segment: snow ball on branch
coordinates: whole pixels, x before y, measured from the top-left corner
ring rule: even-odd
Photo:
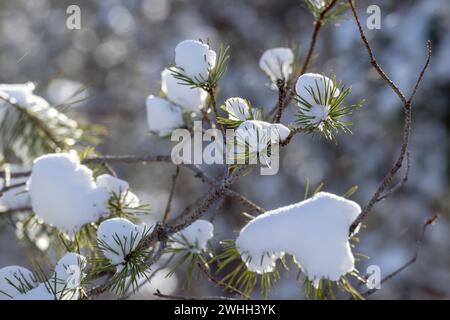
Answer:
[[[184,40],[177,45],[175,49],[175,63],[177,67],[181,69],[186,76],[199,82],[205,82],[208,78],[210,71],[216,66],[216,53],[206,44],[196,40]]]
[[[78,127],[78,123],[68,117],[64,114],[59,112],[56,108],[50,106],[48,102],[43,98],[33,93],[35,86],[33,83],[29,82],[24,84],[0,84],[0,103],[0,107],[4,105],[1,100],[5,100],[28,110],[31,112],[49,127],[54,127],[58,136],[60,135],[64,138],[64,142],[68,145],[73,145],[76,139],[80,138],[82,134],[82,130]]]
[[[32,272],[25,268],[17,266],[11,266],[0,269],[0,299],[4,298],[8,299],[23,300],[78,300],[81,283],[85,275],[84,271],[86,267],[87,262],[86,258],[73,252],[68,252],[57,262],[53,275],[43,283],[38,282]]]
[[[114,218],[103,221],[100,225],[97,232],[97,236],[100,249],[102,250],[104,256],[111,261],[111,264],[117,267],[118,271],[122,270],[123,266],[127,263],[127,259],[130,253],[134,251],[149,232],[151,228],[144,226],[136,225],[124,218]]]
[[[73,252],[68,252],[57,262],[53,275],[49,278],[45,284],[48,290],[56,300],[78,300],[81,283],[86,275],[84,272],[87,265],[87,261],[85,257]]]
[[[102,174],[97,177],[96,180],[97,185],[104,188],[111,194],[121,200],[126,207],[134,208],[139,206],[139,198],[133,193],[129,189],[129,184],[125,181],[112,176],[108,174]]]
[[[147,120],[148,126],[150,131],[154,132],[161,137],[169,135],[173,130],[183,126],[184,122],[182,112],[178,107],[172,104],[168,101],[164,99],[151,95],[146,98]]]
[[[296,83],[296,92],[299,97],[306,102],[311,105],[317,105],[317,104],[325,106],[327,105],[330,99],[339,96],[341,90],[337,89],[333,80],[323,75],[319,74],[310,73],[306,73],[299,77]]]
[[[265,155],[270,144],[277,144],[283,142],[290,135],[290,129],[281,124],[272,124],[264,121],[256,120],[248,120],[240,124],[236,131],[236,140],[237,144],[236,148],[236,152],[233,156],[238,158],[244,156],[245,158],[254,159],[259,155],[260,157]],[[268,159],[260,159],[266,163],[267,163]]]
[[[320,192],[310,199],[291,205],[266,212],[249,222],[241,231],[236,241],[236,245],[242,259],[250,270],[259,273],[274,271],[276,260],[286,253],[293,256],[296,263],[307,276],[316,286],[321,278],[336,281],[342,276],[354,270],[354,259],[349,242],[349,227],[361,211],[360,206],[356,203],[336,195],[324,192]]]
[[[349,94],[351,90],[342,85],[335,80],[319,74],[307,73],[298,78],[296,85],[296,94],[295,98],[298,103],[297,122],[306,132],[320,131],[327,139],[334,140],[334,136],[338,131],[351,132],[347,127],[352,124],[345,117],[352,114],[355,109],[361,106],[361,102],[353,105],[347,105],[343,102]]]
[[[47,101],[41,97],[33,94],[35,87],[33,83],[29,82],[24,84],[0,84],[0,96],[1,98],[17,104],[24,107],[32,107],[36,105],[47,108],[50,106]]]
[[[292,68],[294,61],[294,54],[290,48],[273,48],[264,52],[260,59],[259,64],[260,68],[267,74],[273,83],[276,83],[277,80],[288,80],[292,72]]]
[[[237,121],[247,121],[245,120],[251,119],[250,108],[248,102],[244,99],[237,97],[232,97],[234,98],[229,98],[225,101],[224,106],[224,108],[227,112],[229,116],[229,119]]]
[[[28,291],[38,286],[38,282],[37,282],[35,277],[31,271],[23,267],[19,266],[8,266],[0,269],[0,300],[12,299],[19,295]]]
[[[93,178],[93,172],[87,167],[81,164],[79,159],[75,152],[70,153],[50,154],[39,157],[34,162],[29,183],[32,209],[36,213],[37,217],[46,223],[54,226],[64,232],[69,234],[78,230],[86,223],[94,222],[108,212],[107,205],[109,197],[108,191],[105,188],[97,186]]]
[[[206,250],[208,241],[213,237],[214,227],[212,223],[205,220],[199,219],[194,222],[190,225],[173,236],[172,239],[174,242],[173,248],[184,248],[196,253]]]
[[[161,74],[161,81],[162,79],[161,88],[162,91],[170,101],[179,106],[187,111],[196,112],[202,109],[208,96],[207,92],[200,88],[192,88],[191,86],[181,83],[181,81],[174,76],[170,70],[166,68]]]

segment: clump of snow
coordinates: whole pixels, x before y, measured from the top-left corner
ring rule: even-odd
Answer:
[[[69,252],[64,255],[57,263],[53,274],[46,282],[42,283],[37,282],[31,271],[22,267],[16,266],[7,267],[0,269],[0,298],[4,298],[2,292],[7,294],[6,298],[18,300],[77,300],[79,297],[79,291],[82,281],[85,276],[84,270],[87,262],[86,258],[75,253]]]
[[[257,155],[264,156],[269,145],[269,143],[276,144],[284,141],[289,136],[290,132],[289,128],[281,124],[273,124],[258,120],[247,120],[240,124],[236,131],[236,140],[237,144],[235,153],[232,157],[247,155],[252,159],[256,157]]]
[[[73,292],[73,294],[78,296],[78,292],[77,290],[80,286],[81,282],[85,276],[84,270],[86,269],[87,261],[85,257],[73,252],[69,252],[64,255],[58,262],[55,267],[55,272],[53,278],[57,280],[55,285],[57,293],[61,293],[65,290],[69,290]]]
[[[124,218],[114,218],[103,221],[100,225],[97,232],[97,236],[100,247],[105,257],[111,261],[111,264],[116,266],[119,272],[122,269],[124,264],[126,264],[126,256],[135,250],[140,241],[145,237],[149,230],[148,227],[144,226],[136,225]]]
[[[318,104],[314,104],[309,110],[303,110],[303,114],[311,118],[309,121],[310,124],[319,124],[323,122],[324,121],[326,121],[329,115],[330,107],[327,105]]]
[[[82,134],[82,130],[78,126],[77,122],[69,118],[64,114],[60,112],[49,104],[45,99],[33,93],[35,87],[33,83],[29,82],[24,84],[0,84],[0,107],[6,104],[1,101],[2,99],[18,105],[23,108],[26,108],[42,121],[49,127],[54,127],[57,134],[66,136],[65,143],[71,146]]]
[[[55,295],[51,293],[51,291],[47,283],[41,283],[35,288],[34,288],[27,292],[16,296],[15,295],[14,300],[55,300]]]
[[[197,253],[207,249],[207,244],[209,240],[213,237],[214,227],[212,223],[205,220],[199,219],[194,222],[190,225],[184,229],[175,234],[173,237],[174,244],[173,247],[177,248],[187,248],[193,252]]]
[[[210,72],[215,67],[216,61],[216,54],[207,44],[194,40],[184,40],[177,45],[175,49],[175,64],[189,78],[202,82],[207,80]]]
[[[127,207],[134,208],[139,206],[139,198],[133,193],[129,189],[129,184],[125,181],[112,176],[108,174],[102,174],[96,178],[96,182],[98,187],[102,187],[106,189],[109,193],[115,195],[124,202]]]
[[[294,60],[294,54],[290,48],[273,48],[264,52],[260,59],[259,64],[260,68],[268,75],[274,84],[278,79],[282,79],[287,80],[292,72],[292,67]]]
[[[37,286],[38,284],[35,277],[31,271],[23,267],[19,266],[8,266],[0,269],[0,300],[11,299],[20,294],[30,290]]]
[[[299,100],[300,109],[302,114],[307,117],[307,124],[314,125],[318,125],[320,129],[324,122],[328,120],[330,109],[330,99],[338,97],[340,93],[340,91],[335,85],[334,81],[327,77],[319,74],[308,73],[299,77],[296,84],[296,92],[300,99]],[[334,97],[330,96],[334,93]]]
[[[258,273],[270,272],[274,269],[276,260],[286,253],[293,256],[297,264],[308,277],[312,281],[317,285],[320,279],[327,279],[336,281],[342,276],[354,270],[354,259],[349,242],[349,227],[361,211],[360,206],[354,202],[330,193],[320,192],[310,199],[291,205],[266,212],[249,222],[241,231],[236,241],[237,248],[243,260],[249,269]]]
[[[43,98],[33,94],[35,87],[33,83],[29,82],[24,84],[0,84],[0,97],[24,107],[27,107],[36,105],[40,105],[44,107],[49,107],[49,104]]]
[[[162,91],[170,101],[179,106],[187,111],[198,112],[204,105],[208,95],[207,92],[200,88],[193,88],[180,82],[180,80],[176,79],[170,70],[166,68],[162,71],[161,76],[161,89]]]
[[[149,130],[155,132],[161,137],[169,135],[173,130],[178,128],[183,125],[183,118],[181,110],[176,106],[172,104],[168,101],[164,99],[150,95],[146,98],[147,120]]]
[[[297,95],[308,103],[312,105],[316,105],[317,103],[313,96],[321,97],[321,100],[324,100],[326,92],[330,96],[331,91],[335,89],[334,97],[337,97],[340,93],[340,89],[336,88],[334,82],[329,78],[323,75],[319,74],[310,73],[306,73],[299,77],[296,83],[296,91]],[[327,103],[328,101],[321,101]]]
[[[102,187],[98,187],[93,179],[93,173],[89,168],[81,164],[79,159],[75,152],[70,153],[48,154],[35,159],[32,169],[29,185],[32,209],[36,213],[37,217],[46,223],[56,227],[64,232],[69,234],[80,229],[84,224],[96,221],[101,217],[108,212],[107,205],[109,194],[107,190]]]
[[[229,119],[239,121],[245,121],[249,119],[250,119],[250,108],[246,100],[238,97],[232,97],[234,98],[229,98],[225,101],[224,106],[225,110],[228,112],[229,118]]]

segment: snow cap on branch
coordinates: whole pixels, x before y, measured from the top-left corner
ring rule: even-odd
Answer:
[[[245,99],[238,97],[233,97],[227,99],[224,104],[224,107],[227,112],[229,116],[229,119],[239,121],[245,121],[251,118],[250,111],[250,107]]]
[[[182,111],[176,106],[172,104],[168,101],[164,99],[150,95],[146,98],[147,121],[149,129],[157,134],[161,137],[169,135],[173,130],[179,128],[184,124],[183,119]]]
[[[133,193],[129,189],[129,184],[125,181],[112,176],[108,174],[103,174],[96,177],[97,186],[105,188],[111,195],[111,193],[115,195],[121,199],[127,207],[133,208],[139,206],[139,198]]]
[[[32,112],[48,125],[59,127],[57,133],[63,135],[70,135],[73,139],[64,141],[71,146],[74,142],[74,139],[80,138],[82,130],[78,128],[78,123],[57,110],[56,108],[50,106],[48,102],[43,98],[33,93],[35,86],[33,83],[29,82],[24,84],[0,84],[0,108],[3,104],[1,99],[3,99],[11,102],[29,110]]]
[[[109,194],[105,188],[98,187],[93,179],[93,173],[89,168],[81,164],[79,159],[75,152],[70,153],[48,154],[37,158],[34,162],[31,175],[29,182],[29,187],[32,207],[38,218],[43,220],[46,223],[56,227],[64,232],[69,234],[80,229],[84,224],[96,221],[101,217],[108,212],[107,205]]]
[[[210,71],[216,66],[216,53],[205,43],[195,40],[184,40],[177,45],[175,49],[175,63],[177,67],[181,69],[186,76],[194,80],[201,82],[207,81]]]
[[[181,83],[181,81],[175,77],[171,71],[167,68],[162,71],[161,76],[161,88],[162,92],[166,95],[167,99],[179,106],[187,111],[198,112],[204,105],[208,95],[207,92],[200,88],[192,88],[191,86]]]
[[[29,82],[24,84],[0,84],[0,98],[5,99],[24,107],[31,107],[35,105],[39,105],[48,109],[49,105],[47,101],[41,97],[33,94],[35,87],[33,83]]]
[[[333,80],[323,75],[310,73],[306,73],[298,78],[296,85],[296,92],[300,100],[300,104],[304,105],[303,115],[310,117],[310,124],[319,124],[327,119],[330,111],[330,99],[338,97],[340,94],[340,90],[335,85]]]
[[[53,274],[48,280],[43,283],[38,282],[32,272],[25,268],[17,266],[11,266],[0,269],[0,299],[5,298],[9,299],[22,300],[78,300],[81,283],[85,275],[84,271],[87,262],[86,258],[73,252],[68,252],[57,263]]]
[[[330,193],[320,192],[311,198],[302,202],[266,212],[249,222],[241,231],[236,241],[237,248],[243,260],[249,269],[258,273],[263,273],[273,271],[276,260],[286,253],[293,256],[297,264],[313,283],[317,285],[320,279],[328,279],[336,282],[342,276],[354,270],[354,259],[349,242],[349,227],[361,211],[360,206],[354,202]]]
[[[249,158],[253,158],[258,155],[263,156],[270,143],[275,144],[283,142],[290,134],[290,129],[281,124],[272,124],[264,121],[256,120],[246,120],[236,129],[236,142],[237,140],[236,154],[231,156],[236,156],[240,157],[248,153]],[[264,162],[267,162],[267,159],[263,159]]]
[[[292,72],[292,66],[294,62],[294,54],[290,48],[273,48],[264,52],[260,59],[259,64],[260,68],[267,74],[273,83],[280,79],[288,80]]]
[[[138,245],[148,232],[149,228],[145,226],[136,225],[124,218],[113,218],[103,221],[100,225],[97,232],[97,236],[100,248],[106,258],[110,260],[112,265],[117,267],[118,271],[122,270],[124,264],[126,264],[126,257],[135,250]]]
[[[174,243],[174,247],[187,248],[194,252],[199,252],[207,249],[207,244],[209,240],[213,237],[214,227],[212,223],[205,220],[199,219],[194,222],[190,225],[184,229],[180,231],[173,236]]]
[[[0,300],[4,300],[11,299],[36,287],[38,284],[35,277],[31,271],[23,267],[19,266],[8,266],[0,269]]]

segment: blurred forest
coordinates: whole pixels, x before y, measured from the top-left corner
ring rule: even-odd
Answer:
[[[97,150],[105,154],[169,154],[170,143],[148,133],[145,117],[145,99],[148,94],[158,94],[160,87],[160,71],[173,61],[175,44],[185,39],[209,38],[215,50],[223,43],[230,46],[231,59],[220,87],[219,103],[232,96],[247,98],[256,106],[269,110],[276,104],[277,94],[270,87],[268,79],[257,65],[263,50],[273,47],[295,45],[301,58],[306,52],[311,37],[313,19],[301,0],[226,0],[121,0],[96,1],[64,0],[0,0],[0,83],[23,83],[32,80],[36,85],[35,93],[43,96],[52,104],[59,104],[80,88],[86,86],[85,100],[72,106],[69,112],[73,118],[103,125],[109,130]],[[414,83],[426,56],[426,39],[432,39],[434,47],[432,64],[415,99],[411,151],[411,170],[408,183],[390,198],[378,204],[367,221],[356,250],[371,257],[358,263],[358,268],[364,275],[367,265],[379,265],[383,275],[395,270],[411,257],[423,221],[437,212],[442,216],[427,234],[418,261],[403,273],[387,283],[371,299],[450,299],[450,191],[449,187],[450,71],[450,2],[446,0],[357,1],[362,21],[368,18],[364,8],[373,3],[381,7],[381,30],[366,30],[379,62],[400,88],[408,93]],[[371,66],[351,15],[348,11],[338,23],[326,25],[322,31],[310,71],[336,76],[353,89],[349,98],[355,102],[365,99],[364,107],[353,114],[353,135],[339,134],[336,145],[317,136],[298,135],[290,146],[283,151],[279,174],[272,176],[260,176],[256,171],[234,187],[267,210],[302,200],[307,176],[314,187],[323,182],[325,191],[342,194],[355,184],[360,187],[352,199],[364,206],[398,153],[402,127],[402,108],[396,96],[378,77]],[[119,177],[128,180],[135,193],[152,208],[149,219],[156,220],[163,214],[174,168],[168,164],[158,163],[147,165],[115,165]],[[28,255],[36,254],[18,244],[12,227],[3,218],[0,222],[0,266],[12,264],[29,265]],[[183,274],[167,280],[162,276],[136,294],[137,298],[151,298],[155,288],[197,296],[216,294],[221,291],[206,280],[197,282],[189,291],[182,290]],[[244,209],[232,199],[226,199],[215,223],[215,240],[234,239],[245,221],[240,213]],[[174,214],[205,192],[207,187],[183,169],[173,204]],[[302,299],[301,285],[292,280],[296,275],[284,275],[269,296],[275,299]],[[81,7],[81,30],[66,29],[66,9],[71,3]],[[287,125],[293,121],[294,108],[290,107],[281,121]]]

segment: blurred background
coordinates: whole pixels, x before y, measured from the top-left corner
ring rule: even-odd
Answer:
[[[231,58],[227,72],[221,82],[219,103],[232,96],[247,98],[256,106],[270,110],[276,103],[277,93],[270,88],[268,79],[258,67],[258,61],[264,50],[272,47],[296,45],[302,58],[308,48],[314,21],[301,0],[199,1],[171,0],[114,0],[102,1],[0,0],[0,83],[23,83],[31,80],[37,85],[35,92],[54,104],[60,103],[82,86],[87,86],[86,100],[73,106],[69,112],[73,118],[103,125],[109,130],[98,150],[106,154],[169,154],[170,142],[148,134],[145,109],[145,97],[160,92],[160,71],[173,61],[175,44],[185,39],[209,38],[214,50],[222,43],[230,46]],[[365,26],[367,5],[376,4],[381,8],[381,30],[366,30],[378,61],[404,92],[409,93],[425,60],[427,38],[434,43],[433,61],[415,100],[411,152],[411,169],[408,184],[388,199],[378,204],[366,222],[367,226],[360,234],[361,241],[355,250],[371,257],[356,266],[363,275],[368,265],[379,265],[383,276],[404,264],[411,257],[424,220],[438,212],[441,216],[436,225],[429,229],[417,262],[385,285],[371,299],[450,299],[450,203],[449,199],[450,57],[450,2],[446,0],[406,1],[371,0],[357,2],[361,18]],[[333,75],[352,87],[351,103],[365,99],[364,107],[353,115],[353,135],[338,134],[336,145],[317,136],[298,135],[288,148],[283,149],[280,173],[274,176],[260,176],[257,172],[241,180],[234,188],[268,210],[302,200],[307,176],[312,186],[324,183],[324,190],[343,195],[353,184],[360,187],[352,199],[363,205],[367,202],[398,154],[402,131],[402,109],[398,99],[372,69],[353,20],[348,11],[338,23],[327,25],[322,29],[310,71]],[[144,203],[151,204],[153,220],[163,215],[174,167],[169,164],[115,165],[120,178],[126,179]],[[222,293],[206,280],[196,282],[189,290],[182,290],[183,272],[168,280],[162,275],[134,297],[150,299],[156,287],[163,292],[198,296]],[[246,209],[228,198],[217,214],[215,222],[215,241],[234,238],[245,222],[240,212]],[[14,229],[0,220],[0,267],[12,264],[29,265],[28,252],[15,241]],[[182,171],[173,206],[174,215],[209,189],[188,171]],[[294,281],[295,274],[284,274],[269,296],[276,299],[303,299],[302,286]],[[67,7],[73,3],[81,7],[81,30],[66,29]],[[294,122],[292,105],[281,120],[286,125]],[[215,168],[205,168],[213,174]]]

